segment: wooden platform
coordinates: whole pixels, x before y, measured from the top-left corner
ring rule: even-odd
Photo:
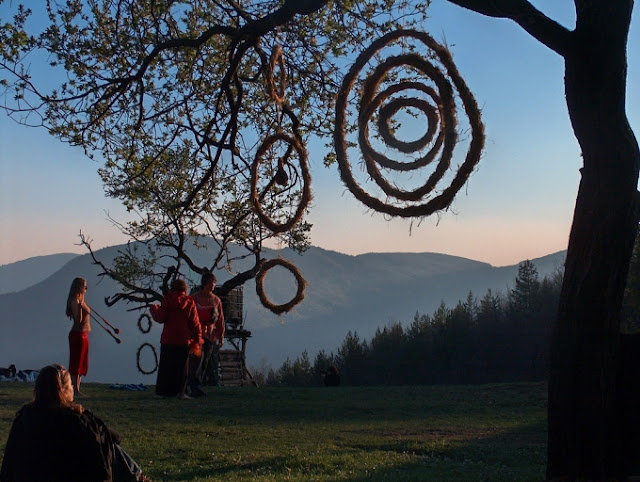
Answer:
[[[220,384],[223,386],[243,386],[256,385],[246,366],[246,357],[245,355],[247,339],[251,337],[251,332],[240,328],[229,327],[225,333],[225,344],[223,349],[219,350],[218,355],[218,361],[220,377]]]

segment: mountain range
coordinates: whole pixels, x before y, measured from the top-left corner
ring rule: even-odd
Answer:
[[[51,275],[57,271],[69,261],[79,255],[71,253],[61,253],[50,255],[33,257],[28,259],[0,266],[0,294],[15,292],[19,291],[35,284]]]
[[[495,293],[506,293],[514,283],[519,265],[499,267],[465,258],[435,253],[370,253],[353,256],[313,247],[301,255],[289,250],[265,250],[264,258],[282,257],[295,263],[308,283],[304,300],[289,313],[277,316],[262,306],[257,296],[253,280],[244,284],[244,328],[253,333],[247,344],[247,364],[251,367],[279,367],[286,358],[294,359],[306,349],[312,361],[319,349],[335,353],[349,331],[357,332],[361,339],[368,339],[380,328],[394,322],[410,323],[416,313],[433,313],[442,302],[452,307],[471,292],[480,299],[489,288]],[[85,380],[106,383],[155,383],[155,374],[145,375],[137,369],[138,348],[144,343],[150,343],[159,354],[160,325],[154,323],[149,333],[142,333],[138,326],[139,311],[136,306],[122,302],[108,308],[102,300],[117,292],[117,285],[111,280],[97,277],[99,272],[89,255],[60,254],[33,258],[0,267],[0,367],[14,364],[20,369],[36,369],[53,362],[68,364],[68,331],[71,323],[64,314],[67,295],[72,279],[79,276],[88,279],[87,301],[97,312],[119,328],[122,343],[118,344],[96,324],[92,325],[89,374]],[[285,303],[295,295],[295,279],[285,270],[275,268],[265,276],[265,292],[274,303]],[[566,251],[532,260],[541,278],[562,267]],[[140,367],[147,372],[155,366],[152,350],[147,347],[140,352]],[[97,257],[108,264],[122,247],[114,246],[97,251]],[[207,248],[191,253],[196,263],[206,265]],[[221,284],[229,276],[224,273],[216,273]]]

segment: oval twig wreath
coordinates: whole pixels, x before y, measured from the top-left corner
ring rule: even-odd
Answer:
[[[146,375],[154,373],[158,368],[158,358],[156,350],[154,346],[149,343],[144,343],[138,348],[136,357],[137,361],[137,369],[142,373]],[[154,369],[147,371],[143,369],[140,362],[141,355],[142,349],[147,346],[151,349],[154,359]]]
[[[292,137],[283,133],[279,133],[270,136],[265,140],[258,150],[253,164],[251,170],[251,201],[258,217],[266,227],[275,233],[285,232],[290,230],[302,217],[306,208],[311,200],[311,178],[308,166],[306,150],[297,136]],[[268,151],[279,141],[289,144],[289,152],[294,149],[298,155],[303,183],[302,196],[293,217],[282,223],[279,223],[271,219],[264,211],[262,207],[258,187],[259,167]],[[280,168],[279,166],[275,181],[283,178],[279,174]]]
[[[280,314],[288,312],[304,299],[305,293],[304,293],[307,283],[298,268],[292,263],[282,258],[268,260],[264,262],[256,277],[256,292],[262,304],[271,311],[276,314]],[[278,265],[283,267],[291,272],[295,276],[297,287],[297,294],[288,302],[283,304],[277,305],[271,302],[266,295],[264,288],[264,279],[268,270]]]
[[[413,30],[398,30],[383,36],[362,52],[345,77],[336,100],[336,127],[334,133],[334,141],[341,178],[350,191],[364,204],[379,212],[402,217],[422,217],[447,208],[467,180],[480,159],[484,143],[484,128],[476,101],[460,75],[448,50],[436,42],[426,33]],[[364,81],[358,105],[358,143],[367,173],[386,196],[385,202],[367,193],[354,178],[347,155],[348,107],[354,102],[350,98],[363,68],[385,48],[399,41],[413,40],[422,43],[416,50],[423,51],[425,46],[434,54],[429,59],[410,52],[390,56],[371,71]],[[436,195],[435,190],[437,184],[449,170],[457,141],[456,96],[460,99],[470,127],[471,138],[465,160],[459,167],[450,184]],[[392,119],[400,110],[416,110],[427,120],[427,128],[424,134],[415,141],[402,141],[396,137],[392,127]],[[424,167],[435,161],[439,157],[431,173],[423,184],[412,190],[401,189],[384,178],[379,168],[405,172]],[[369,125],[375,121],[377,128],[377,140],[385,145],[384,149],[375,148],[370,141]],[[410,155],[411,162],[400,162],[389,157],[386,152],[389,148]],[[409,80],[398,81],[399,73],[408,73]],[[425,202],[421,201],[428,195],[433,196]]]
[[[266,84],[266,88],[269,95],[277,104],[282,104],[285,100],[285,91],[287,83],[286,68],[283,52],[280,46],[276,45],[273,50],[270,59],[265,75]],[[279,68],[279,74],[277,77],[278,85],[276,85],[276,69]]]
[[[142,313],[138,319],[137,324],[140,331],[145,334],[150,332],[152,326],[152,322],[151,317],[146,313]],[[148,324],[147,325],[146,330],[144,327],[143,329],[142,320],[146,318]]]

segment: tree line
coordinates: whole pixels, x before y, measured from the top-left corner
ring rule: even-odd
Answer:
[[[319,350],[312,362],[307,351],[292,360],[287,358],[279,368],[253,369],[260,384],[270,386],[315,386],[322,383],[323,372],[331,365],[338,367],[342,384],[354,385],[457,384],[547,380],[549,370],[549,344],[562,284],[562,272],[560,268],[541,279],[532,261],[524,261],[519,266],[513,287],[506,294],[489,291],[479,300],[471,291],[451,309],[444,302],[431,314],[416,313],[410,324],[396,322],[377,330],[369,340],[362,340],[357,332],[349,332],[335,353]],[[622,333],[640,333],[640,243],[636,240],[625,297]]]
[[[319,350],[312,363],[306,350],[294,360],[287,358],[278,369],[270,369],[258,375],[266,386],[311,386],[321,384],[323,371],[333,364],[337,367],[343,384],[355,385],[456,384],[543,380],[548,376],[549,362],[548,352],[550,335],[562,284],[562,275],[559,270],[541,279],[532,261],[520,263],[514,287],[505,294],[495,293],[489,289],[480,300],[471,292],[451,309],[443,301],[431,315],[416,313],[410,324],[396,322],[377,330],[369,340],[361,339],[357,332],[349,332],[335,353]]]

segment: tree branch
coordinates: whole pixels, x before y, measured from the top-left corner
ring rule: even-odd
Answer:
[[[462,7],[490,17],[510,19],[514,21],[537,40],[560,55],[565,56],[569,49],[572,32],[548,17],[538,10],[528,0],[447,0],[450,2]]]
[[[295,15],[309,15],[323,8],[328,2],[328,0],[286,0],[283,6],[263,17],[253,22],[249,23],[242,28],[242,32],[252,37],[259,37],[291,21]]]

